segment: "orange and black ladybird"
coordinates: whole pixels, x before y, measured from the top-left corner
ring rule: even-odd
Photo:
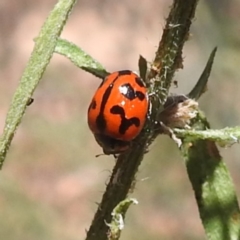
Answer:
[[[138,136],[144,125],[148,110],[148,99],[147,90],[144,83],[137,74],[129,70],[123,70],[121,71],[113,72],[106,77],[97,90],[92,100],[88,109],[88,124],[90,129],[93,133],[98,144],[102,147],[105,154],[115,154],[123,152],[128,149],[132,140]]]

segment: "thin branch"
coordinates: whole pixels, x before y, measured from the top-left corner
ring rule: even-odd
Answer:
[[[93,221],[87,234],[87,239],[90,240],[96,239],[97,240],[106,240],[110,232],[109,226],[106,223],[112,222],[112,212],[115,207],[122,201],[126,198],[130,190],[133,186],[135,173],[136,173],[139,166],[143,157],[144,151],[144,142],[141,144],[135,145],[133,149],[119,156],[115,166],[109,182],[106,189],[93,220]],[[142,158],[138,157],[141,156]]]
[[[175,70],[179,67],[179,63],[181,56],[183,44],[187,38],[190,25],[196,8],[197,0],[175,0],[166,23],[163,36],[158,49],[153,65],[158,67],[158,72],[153,74],[150,73],[147,78],[149,83],[149,91],[151,96],[152,108],[150,119],[153,119],[148,122],[146,127],[140,136],[134,141],[130,150],[120,155],[115,166],[111,177],[98,209],[94,217],[93,221],[87,234],[87,240],[106,240],[109,232],[109,227],[104,222],[111,222],[112,217],[111,214],[115,206],[120,202],[126,198],[131,188],[133,188],[135,175],[146,151],[146,149],[156,136],[155,131],[155,120],[162,107],[162,105],[166,96]],[[157,74],[162,83],[160,85],[158,80],[153,81]],[[156,65],[159,61],[161,62],[160,66]]]

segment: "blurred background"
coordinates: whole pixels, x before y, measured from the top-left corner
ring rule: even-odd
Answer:
[[[0,238],[10,240],[41,240],[46,239],[70,240],[83,239],[97,208],[96,202],[100,201],[114,163],[113,157],[109,156],[94,157],[101,152],[87,126],[86,112],[92,96],[101,80],[77,68],[65,58],[55,54],[34,95],[34,103],[29,107],[15,136],[0,176]],[[240,22],[239,18],[240,4],[238,0],[200,1],[191,30],[191,35],[184,48],[184,68],[175,75],[179,87],[172,87],[172,92],[188,93],[198,79],[212,49],[218,45],[218,50],[207,91],[200,100],[200,106],[205,112],[213,128],[240,125],[240,84],[239,80],[240,48]],[[109,71],[124,69],[136,70],[139,54],[145,56],[149,61],[153,59],[171,3],[167,0],[151,1],[139,0],[137,6],[135,1],[94,0],[90,1],[79,0],[62,33],[62,37],[74,42],[100,62]],[[121,239],[163,239],[196,240],[205,239],[203,228],[200,221],[193,194],[186,172],[184,164],[175,144],[165,136],[160,136],[152,145],[142,164],[137,177],[138,183],[132,196],[138,199],[139,205],[131,207],[127,215],[125,228]],[[37,35],[44,21],[57,1],[51,0],[32,1],[28,0],[9,1],[1,0],[0,6],[0,126],[3,130],[6,113],[12,97],[34,45],[33,40]],[[239,144],[220,150],[226,161],[234,181],[238,197],[240,197],[240,156]]]

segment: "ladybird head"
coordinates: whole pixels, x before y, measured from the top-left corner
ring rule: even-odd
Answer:
[[[112,138],[101,134],[94,134],[94,136],[98,144],[102,147],[103,151],[103,153],[107,155],[114,154],[118,154],[124,152],[129,148],[130,144],[129,142],[126,142],[115,139]]]

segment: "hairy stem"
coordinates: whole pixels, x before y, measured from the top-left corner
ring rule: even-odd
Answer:
[[[179,66],[179,61],[182,51],[183,44],[187,37],[192,18],[195,10],[197,1],[195,0],[175,0],[168,18],[162,39],[159,46],[153,66],[157,66],[159,71],[157,73],[163,83],[164,89],[160,86],[158,81],[156,81],[152,84],[147,84],[150,86],[149,91],[155,93],[155,97],[151,98],[154,109],[150,118],[154,120],[149,121],[146,127],[140,136],[137,138],[129,152],[120,155],[118,159],[107,187],[89,230],[87,234],[87,240],[107,240],[109,232],[109,227],[106,223],[110,223],[112,218],[111,214],[115,206],[124,199],[126,198],[133,185],[135,179],[135,175],[142,160],[147,147],[157,135],[155,133],[155,121],[157,114],[162,106],[159,102],[159,98],[162,99],[162,90],[165,94],[168,91],[174,72]],[[148,77],[149,83],[153,77],[156,76],[154,70],[151,71]],[[157,65],[160,61],[162,63]]]

